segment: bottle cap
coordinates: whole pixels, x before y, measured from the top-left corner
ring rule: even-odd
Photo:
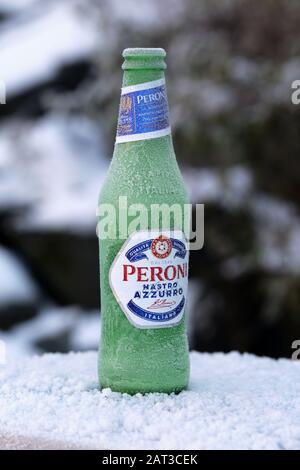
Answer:
[[[124,62],[122,66],[123,70],[138,69],[166,69],[166,64],[164,60],[166,53],[164,49],[160,48],[128,48],[123,51]]]

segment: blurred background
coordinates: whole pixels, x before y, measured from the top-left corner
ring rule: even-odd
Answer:
[[[177,157],[193,203],[205,203],[205,245],[201,251],[191,253],[188,323],[191,348],[201,351],[246,351],[260,355],[291,357],[291,343],[300,336],[300,107],[291,103],[291,83],[300,77],[300,4],[298,0],[138,0],[0,0],[0,79],[7,83],[7,105],[0,105],[0,339],[6,342],[9,360],[21,355],[51,351],[85,350],[97,347],[100,328],[98,262],[95,214],[98,194],[113,151],[122,74],[122,50],[126,47],[164,47],[167,51],[167,80],[173,134]]]

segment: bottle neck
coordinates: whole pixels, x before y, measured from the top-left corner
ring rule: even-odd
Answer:
[[[130,69],[128,70],[124,70],[122,86],[124,87],[153,81],[165,78],[165,74],[164,70],[160,69]]]

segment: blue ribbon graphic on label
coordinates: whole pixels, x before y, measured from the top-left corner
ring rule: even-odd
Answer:
[[[149,239],[151,240],[144,241],[134,246],[128,251],[127,251],[125,255],[130,262],[135,262],[139,261],[143,259],[148,259],[146,251],[150,250],[153,239]],[[173,247],[176,251],[174,258],[178,257],[184,259],[186,255],[186,248],[184,243],[177,239],[171,238],[170,239]]]
[[[177,250],[174,257],[176,258],[177,257],[184,259],[186,255],[186,247],[184,243],[176,239],[171,238],[172,245],[175,250]]]
[[[160,322],[165,322],[170,320],[178,316],[181,312],[184,307],[185,303],[185,299],[183,296],[182,299],[176,308],[168,312],[162,313],[154,313],[148,310],[142,308],[137,305],[131,299],[127,305],[131,312],[140,317],[144,319],[149,321]]]
[[[118,143],[160,137],[170,133],[168,102],[167,97],[164,79],[154,81],[142,84],[134,85],[123,88],[121,97],[116,142]]]

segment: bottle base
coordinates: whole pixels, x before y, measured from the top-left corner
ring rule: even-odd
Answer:
[[[103,380],[100,384],[100,390],[107,388],[111,389],[113,392],[124,393],[131,395],[141,394],[144,395],[149,393],[153,393],[178,394],[188,388],[188,384],[184,385],[174,386],[166,386],[158,385],[156,386],[152,384],[151,386],[143,385],[139,386],[139,387],[128,384],[116,384],[104,383]]]

